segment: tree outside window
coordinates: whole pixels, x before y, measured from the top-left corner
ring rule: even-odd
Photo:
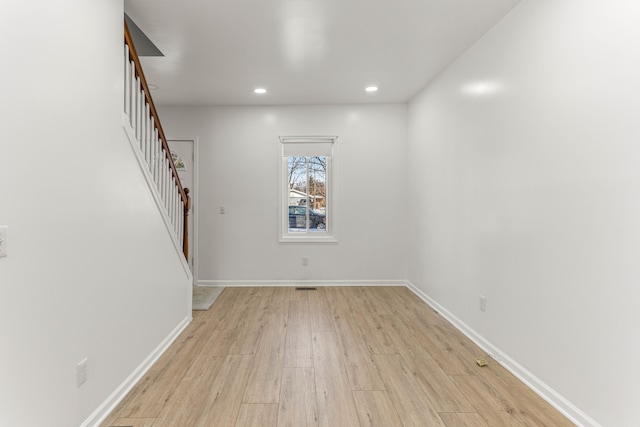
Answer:
[[[289,232],[326,232],[327,220],[327,179],[327,156],[288,156],[287,161],[287,167],[289,198]],[[304,206],[310,209],[291,208]]]

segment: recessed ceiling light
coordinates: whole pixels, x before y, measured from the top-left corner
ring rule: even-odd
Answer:
[[[253,91],[257,94],[263,94],[267,92],[267,90],[263,88],[257,88]]]
[[[378,87],[376,86],[369,86],[364,89],[368,92],[374,92],[378,91]]]

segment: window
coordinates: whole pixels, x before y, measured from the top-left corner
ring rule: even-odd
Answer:
[[[334,148],[335,136],[321,137],[280,137],[282,153],[282,166],[281,191],[280,240],[287,242],[299,241],[310,242],[316,242],[335,241],[335,210],[332,203],[333,195],[332,169],[335,157]]]

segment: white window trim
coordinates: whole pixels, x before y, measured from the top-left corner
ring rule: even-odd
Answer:
[[[279,136],[280,143],[278,149],[280,169],[279,188],[279,232],[279,243],[334,243],[338,242],[337,235],[336,207],[337,197],[337,188],[334,184],[337,175],[336,144],[337,136]],[[283,153],[283,149],[284,145],[289,143],[331,143],[331,153],[327,175],[327,206],[326,215],[327,222],[327,234],[289,234],[288,211],[289,192],[288,185],[288,165],[287,158]]]

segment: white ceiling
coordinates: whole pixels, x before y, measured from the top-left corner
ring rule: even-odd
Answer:
[[[182,0],[125,0],[125,11],[163,53],[165,57],[143,57],[142,62],[148,82],[160,87],[153,92],[155,103],[166,105],[240,105],[382,103],[406,102],[501,19],[519,0]],[[367,85],[378,85],[379,91],[373,94],[363,91]],[[252,92],[255,87],[264,87],[269,91],[261,96]]]

